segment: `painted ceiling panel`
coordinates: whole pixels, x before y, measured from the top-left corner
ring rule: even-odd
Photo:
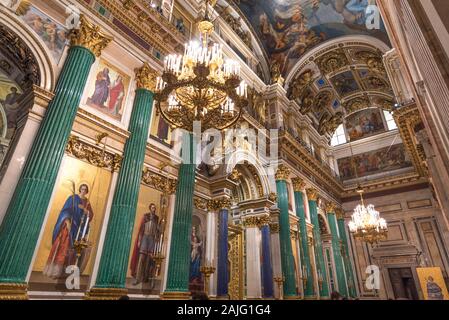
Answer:
[[[367,17],[366,12],[367,5],[371,4],[371,0],[234,0],[234,2],[250,23],[260,39],[268,56],[272,63],[277,63],[283,76],[287,75],[300,58],[309,50],[323,42],[343,36],[352,35],[367,35],[374,36],[389,45],[389,41],[382,22],[379,29],[368,30],[366,26]]]

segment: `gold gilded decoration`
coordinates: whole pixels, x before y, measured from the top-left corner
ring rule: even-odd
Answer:
[[[24,0],[22,0],[17,8],[15,13],[19,16],[22,16],[26,14],[30,9],[31,5],[30,1]]]
[[[262,182],[258,173],[255,167],[251,165],[247,167],[248,171],[250,171],[254,179],[257,189],[259,197],[263,197],[264,193]]]
[[[259,218],[256,216],[251,216],[249,217],[245,217],[244,221],[243,222],[243,226],[244,224],[245,228],[254,228],[258,227],[259,223]]]
[[[27,284],[23,283],[0,283],[0,300],[28,300],[27,288],[28,288]]]
[[[328,74],[336,71],[344,67],[349,64],[349,62],[343,50],[334,50],[318,59],[317,64],[319,68],[324,72],[322,73]]]
[[[125,0],[123,3],[123,7],[127,10],[129,10],[134,6],[134,2],[131,0]]]
[[[240,226],[229,226],[228,229],[229,234],[228,241],[229,247],[228,256],[230,277],[229,278],[230,280],[228,286],[229,300],[242,300],[244,297],[244,254],[243,231]]]
[[[161,299],[164,300],[189,300],[191,295],[191,293],[189,292],[165,292],[161,295]]]
[[[316,189],[312,188],[308,188],[306,191],[308,200],[311,201],[317,201],[318,199],[318,191]]]
[[[150,67],[148,63],[144,63],[144,65],[140,68],[135,70],[137,88],[145,89],[153,92],[155,89],[157,79],[158,75],[155,70]]]
[[[337,112],[336,114],[332,115],[328,113],[326,113],[321,117],[318,129],[318,132],[322,135],[327,135],[325,134],[331,135],[335,132],[339,125],[343,123],[343,118],[344,116],[342,112]]]
[[[416,104],[412,104],[407,106],[402,107],[394,112],[393,116],[396,122],[400,132],[401,138],[408,152],[411,156],[414,165],[416,170],[420,177],[424,177],[428,176],[428,170],[426,164],[426,156],[423,149],[422,145],[417,142],[415,131],[415,128],[419,126],[423,126],[421,117],[418,108]]]
[[[177,180],[164,177],[160,175],[154,174],[147,168],[143,171],[142,180],[142,182],[150,187],[160,191],[166,194],[167,194],[171,195],[175,193],[177,185]]]
[[[295,78],[290,86],[288,94],[289,99],[293,100],[297,99],[301,97],[306,87],[307,87],[312,83],[313,79],[313,71],[311,70],[306,70],[296,78]]]
[[[105,168],[113,172],[118,171],[120,167],[122,159],[120,155],[107,152],[95,146],[90,145],[75,136],[71,136],[67,145],[66,150],[67,154],[81,160],[83,160],[97,167],[101,168]]]
[[[205,199],[196,197],[194,199],[194,205],[196,209],[203,210],[205,211],[209,209],[208,205],[209,203],[209,201]]]
[[[219,208],[222,209],[230,209],[231,207],[231,200],[228,198],[224,198],[219,200]]]
[[[365,63],[368,67],[371,72],[379,74],[385,74],[386,72],[382,59],[382,57],[381,53],[379,53],[363,50],[365,51],[360,51],[354,54],[354,58]]]
[[[296,177],[297,178],[292,178],[292,182],[293,186],[295,192],[302,192],[304,189],[306,185],[306,184],[302,178]]]
[[[113,38],[106,35],[100,31],[100,27],[95,25],[91,23],[86,19],[84,15],[80,15],[80,24],[78,29],[73,29],[70,34],[71,46],[80,46],[84,47],[92,52],[95,56],[100,57],[101,53],[113,39]]]
[[[336,207],[335,203],[331,202],[328,202],[325,207],[325,210],[327,214],[335,214],[336,208]]]
[[[289,168],[283,164],[281,164],[278,168],[276,174],[275,173],[275,178],[277,181],[286,180],[289,178],[291,172]]]
[[[353,99],[346,102],[343,106],[346,111],[348,115],[352,113],[354,113],[361,110],[366,109],[370,107],[370,101],[366,98],[362,98],[358,97],[358,98]]]
[[[270,228],[270,232],[274,234],[275,233],[279,233],[280,228],[278,223],[271,223],[269,224]]]
[[[117,288],[92,288],[90,291],[86,292],[84,299],[87,300],[118,300],[119,298],[128,294],[128,290],[127,289]]]
[[[242,173],[239,172],[238,169],[234,168],[229,176],[230,179],[235,182],[239,181],[242,176]]]
[[[345,213],[343,209],[341,208],[336,208],[335,211],[336,216],[337,220],[345,219]]]
[[[271,192],[268,196],[268,200],[270,200],[272,202],[277,202],[277,194],[272,192],[272,194]]]

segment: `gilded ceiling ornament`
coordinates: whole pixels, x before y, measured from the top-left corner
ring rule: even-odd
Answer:
[[[302,192],[304,189],[306,185],[305,181],[301,178],[297,177],[293,178],[292,177],[292,181],[293,187],[295,192]]]
[[[131,9],[134,5],[134,2],[131,0],[125,0],[123,3],[123,7],[127,10]]]
[[[166,194],[172,195],[176,192],[177,184],[177,180],[164,177],[160,175],[154,174],[147,168],[144,169],[142,176],[142,182],[150,187],[160,191]]]
[[[306,191],[307,197],[309,201],[317,201],[318,199],[318,191],[314,188],[310,188],[306,189]]]
[[[319,124],[318,131],[321,135],[327,135],[325,134],[331,135],[335,132],[339,125],[343,123],[343,117],[344,117],[343,113],[339,112],[338,111],[335,115],[331,115],[328,113],[323,115],[321,119]]]
[[[349,62],[343,50],[334,50],[317,59],[317,64],[320,69],[324,74],[328,74],[336,71],[348,65],[350,63]]]
[[[145,89],[154,92],[158,75],[154,69],[150,67],[148,63],[144,63],[144,65],[140,68],[135,70],[136,82],[137,88]]]
[[[19,16],[23,16],[24,15],[30,10],[31,6],[31,5],[30,1],[26,0],[22,0],[17,8],[15,13]]]
[[[304,92],[300,100],[300,112],[305,115],[306,114],[312,111],[314,100],[314,95],[313,91],[309,88],[307,88]]]
[[[301,74],[296,78],[295,78],[290,86],[288,95],[289,99],[294,100],[301,97],[302,93],[306,87],[308,87],[313,81],[313,71],[311,70],[307,70]]]
[[[352,99],[344,103],[343,106],[346,111],[347,115],[354,113],[358,111],[366,109],[370,107],[370,101],[366,98],[359,97]]]
[[[262,182],[256,169],[254,166],[251,165],[247,167],[248,169],[251,173],[254,179],[254,181],[256,185],[259,197],[263,197],[264,193]]]
[[[290,175],[291,171],[288,167],[283,164],[281,164],[278,168],[276,174],[275,173],[275,178],[277,181],[284,180],[288,180],[288,179]]]
[[[112,37],[108,36],[101,32],[100,27],[88,21],[84,15],[80,15],[80,24],[78,29],[73,29],[70,33],[71,46],[81,46],[86,48],[92,52],[95,56],[100,57],[101,53],[113,39]]]
[[[333,93],[329,90],[323,90],[325,91],[321,91],[314,97],[313,108],[315,112],[321,112],[329,109],[330,107],[331,101],[332,103]]]
[[[356,60],[364,62],[368,67],[371,72],[379,74],[385,74],[386,72],[385,68],[383,63],[381,54],[375,52],[363,50],[358,52],[353,55]]]
[[[80,140],[75,136],[70,136],[66,149],[67,154],[81,160],[87,161],[89,163],[97,167],[101,168],[105,168],[113,172],[118,170],[121,164],[122,158],[120,155],[107,152],[98,147],[90,145]]]
[[[328,202],[325,207],[325,210],[327,214],[335,214],[336,208],[336,204],[332,202]]]

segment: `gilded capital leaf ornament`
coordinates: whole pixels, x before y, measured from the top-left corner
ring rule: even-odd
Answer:
[[[306,191],[308,200],[311,201],[317,201],[318,199],[318,191],[316,189],[312,188],[308,188]]]
[[[302,178],[298,178],[292,178],[292,182],[293,186],[295,192],[302,192],[306,185],[306,184]]]
[[[330,202],[328,204],[327,202],[325,209],[327,214],[335,214],[336,206],[334,203]]]
[[[100,57],[101,53],[113,39],[112,37],[106,35],[101,31],[99,26],[93,24],[86,19],[84,15],[80,15],[80,20],[79,29],[73,29],[70,34],[71,46],[81,46],[91,51],[95,56]]]
[[[152,68],[150,67],[148,63],[144,63],[144,65],[140,68],[135,70],[137,88],[145,89],[154,92],[158,75],[156,71]]]
[[[278,169],[275,175],[275,178],[277,181],[286,180],[289,178],[291,170],[290,172],[290,169],[288,167],[282,164],[281,164]]]
[[[344,220],[345,218],[345,213],[343,209],[341,208],[336,208],[335,211],[337,220]]]

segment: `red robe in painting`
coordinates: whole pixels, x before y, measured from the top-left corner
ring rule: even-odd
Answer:
[[[124,86],[123,82],[121,78],[118,78],[115,84],[111,87],[110,92],[110,97],[108,107],[110,112],[114,112],[118,114],[120,110],[121,105],[123,98],[124,90]]]

